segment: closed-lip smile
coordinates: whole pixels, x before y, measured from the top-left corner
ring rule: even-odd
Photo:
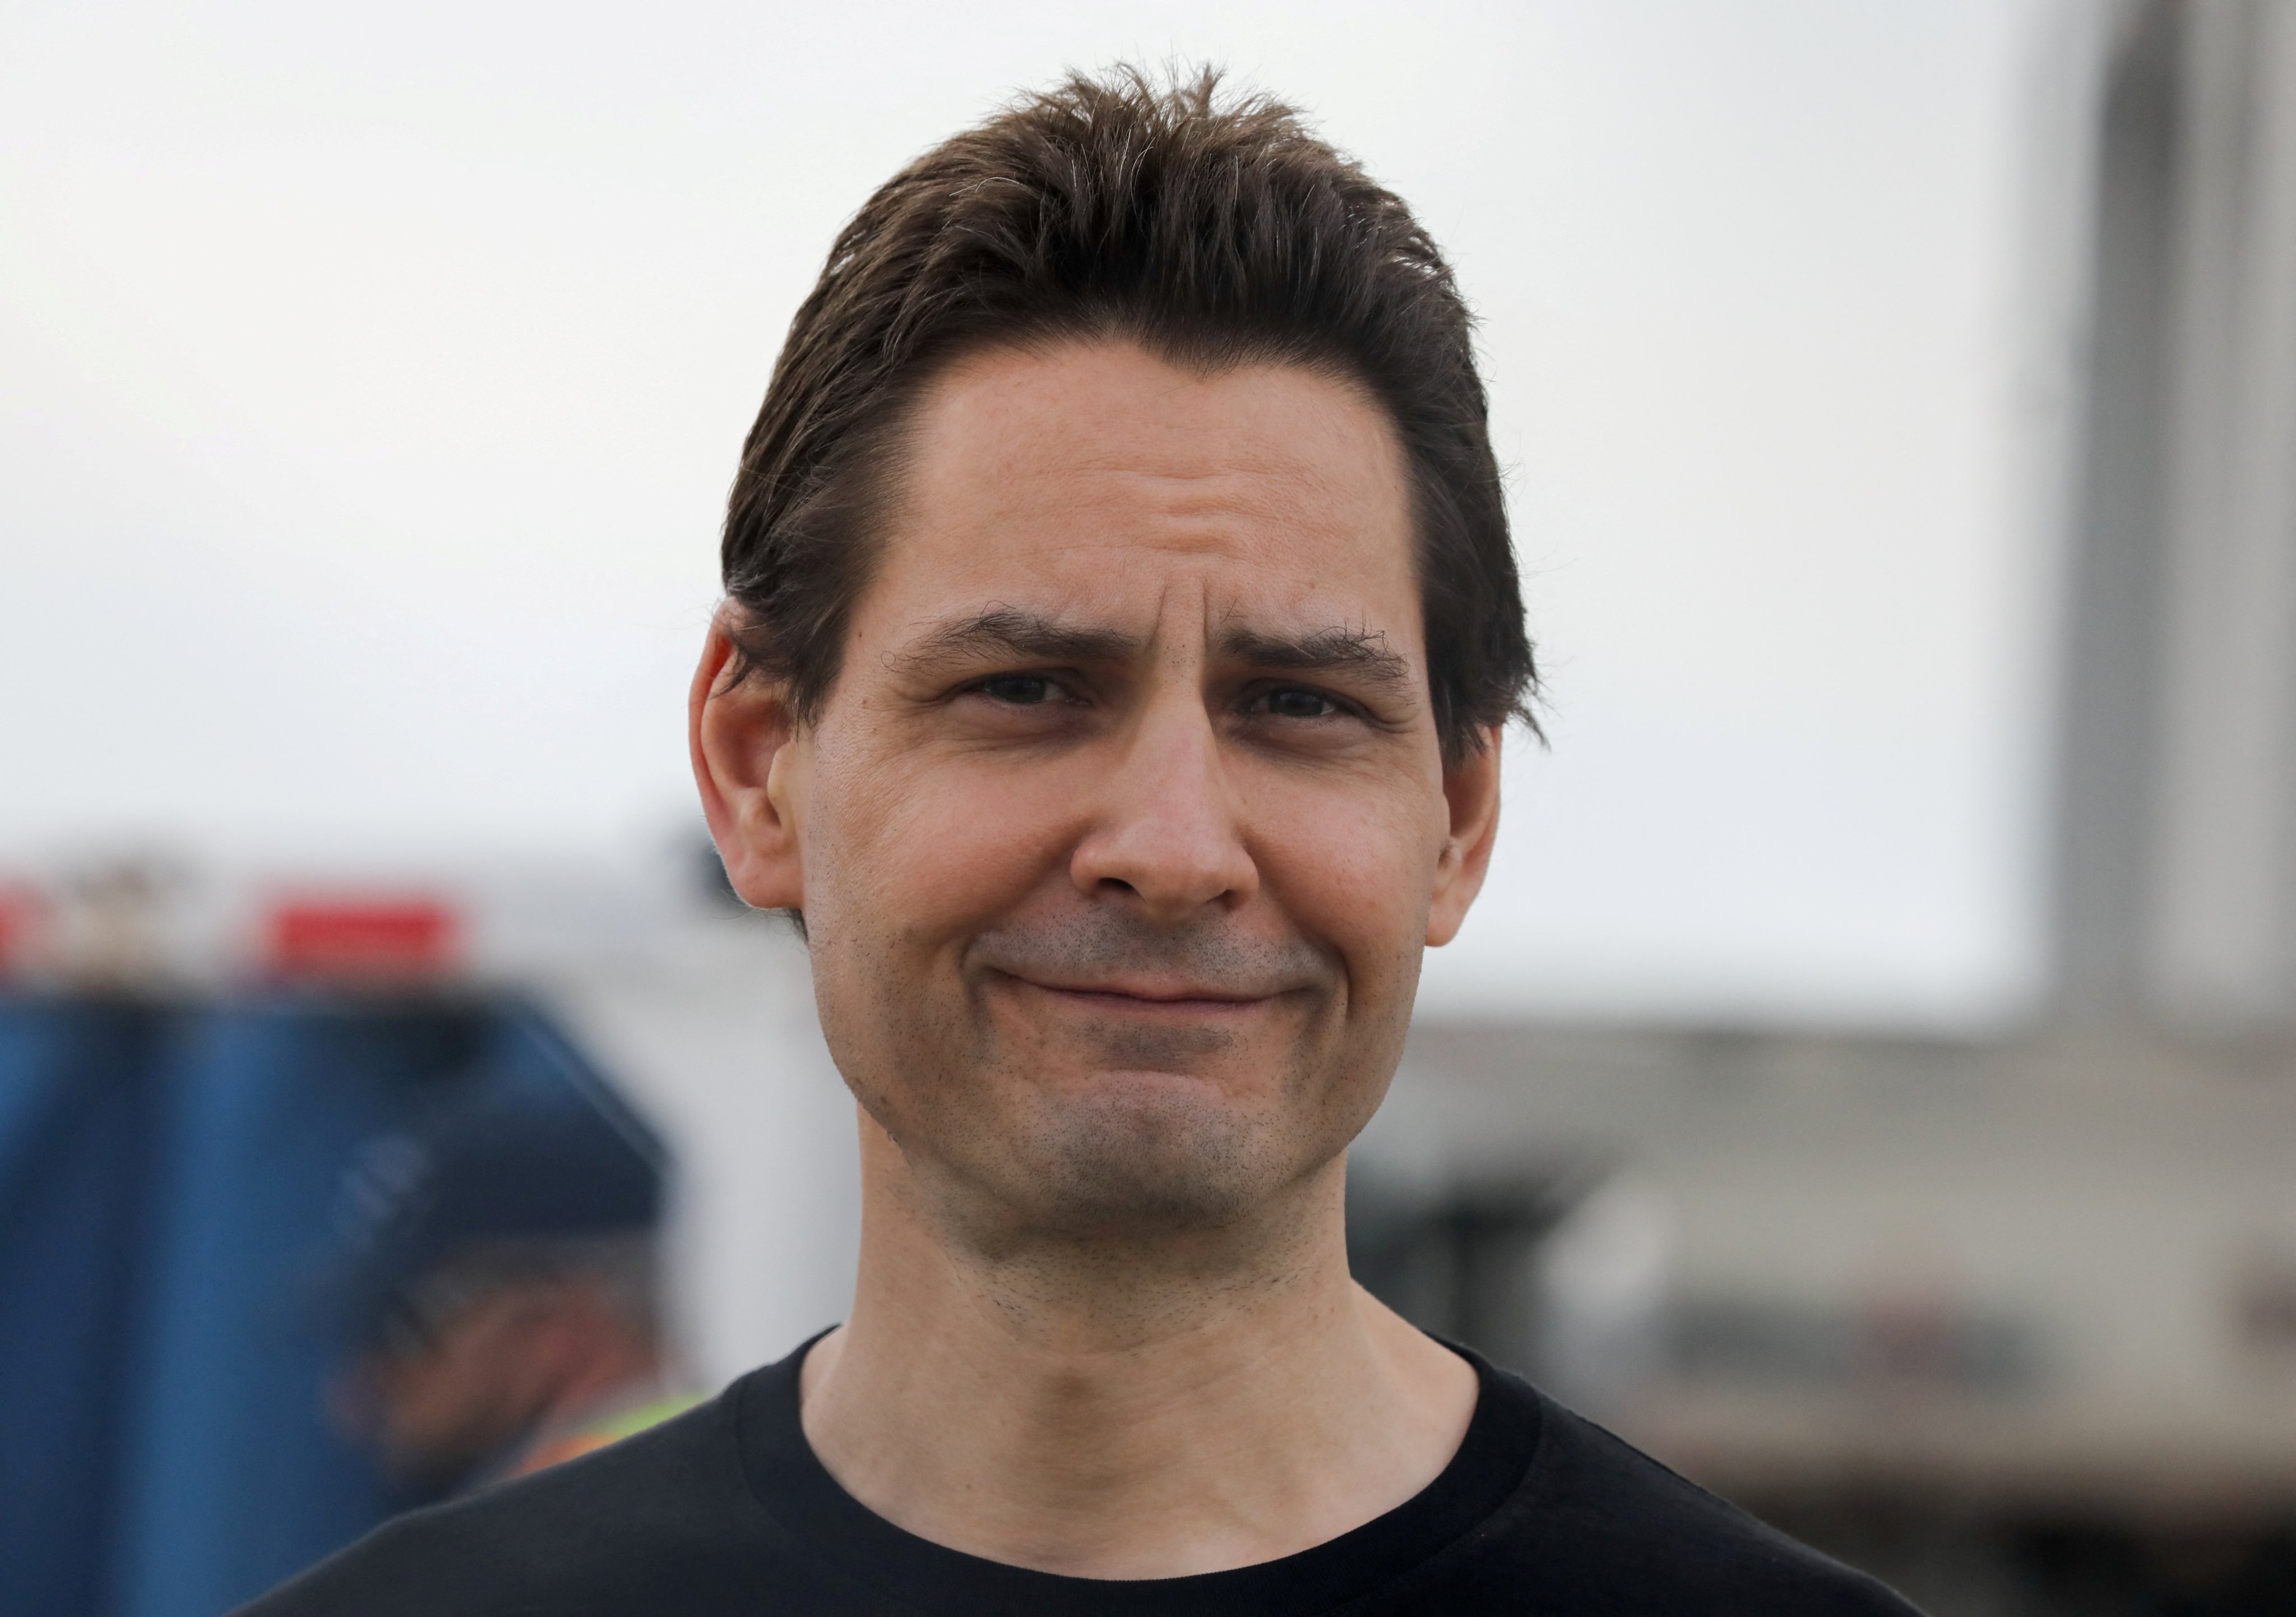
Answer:
[[[1116,979],[1074,983],[1042,981],[1007,972],[996,973],[1027,989],[1113,1011],[1225,1013],[1240,1011],[1267,1002],[1277,995],[1248,993],[1212,985],[1175,980]]]

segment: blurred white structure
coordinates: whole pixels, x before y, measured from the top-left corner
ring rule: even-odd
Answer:
[[[2296,10],[2276,0],[2156,2],[2123,6],[2120,43],[2103,120],[2091,395],[2081,527],[2070,604],[2059,924],[2065,1008],[2077,1016],[2164,1020],[2186,1032],[2218,1038],[2280,1038],[2296,1025]]]
[[[690,915],[661,937],[648,959],[561,972],[548,995],[569,1028],[665,1134],[678,1162],[671,1225],[671,1285],[684,1344],[695,1375],[711,1387],[787,1352],[808,1336],[843,1319],[850,1303],[858,1237],[858,1192],[853,1103],[821,1038],[803,948],[787,924],[764,915]]]
[[[1465,1189],[1614,1169],[1511,1278],[1529,1293],[1527,1335],[1482,1342],[1709,1484],[1750,1498],[1948,1495],[1966,1510],[2191,1520],[2296,1506],[2296,1087],[2157,1041],[2050,1037],[1990,1043],[1589,1027],[1419,1028],[1390,1105],[1447,1144],[1450,1183]],[[1486,1302],[1477,1319],[1511,1317]]]
[[[821,1038],[803,947],[785,922],[743,910],[702,879],[708,868],[682,846],[625,866],[431,862],[378,867],[197,864],[148,854],[1,875],[0,981],[172,996],[272,985],[316,985],[357,993],[505,991],[537,997],[663,1136],[674,1157],[668,1268],[677,1344],[696,1380],[713,1388],[841,1319],[849,1305],[859,1224],[853,1104]],[[281,936],[289,915],[307,923],[301,943]]]
[[[1456,1319],[1531,1323],[1490,1349],[1520,1360],[1689,1473],[1767,1507],[1955,1522],[1990,1570],[1909,1588],[1941,1611],[2014,1611],[1998,1547],[2037,1523],[2125,1535],[2239,1535],[2296,1515],[2296,4],[2288,0],[2147,0],[2116,7],[2092,95],[2094,205],[2069,304],[2087,307],[2084,406],[2070,479],[2055,787],[2052,989],[2030,1023],[1992,1037],[1828,1037],[1785,1027],[1420,1026],[1384,1129],[1366,1141],[1361,1166],[1375,1174],[1388,1141],[1406,1142],[1417,1194],[1485,1205],[1492,1186],[1601,1186],[1507,1276],[1525,1301],[1459,1306]]]

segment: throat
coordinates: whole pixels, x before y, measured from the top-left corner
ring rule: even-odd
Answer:
[[[816,1344],[801,1369],[800,1418],[812,1450],[847,1493],[897,1527],[953,1549],[1038,1571],[1098,1579],[1164,1578],[1223,1570],[1291,1555],[1364,1524],[1426,1487],[1456,1452],[1475,1405],[1472,1367],[1385,1309],[1346,1276],[1343,1232],[1335,1216],[1326,1239],[1257,1271],[1229,1268],[1214,1282],[1177,1264],[1145,1277],[1136,1261],[1107,1254],[1096,1285],[1090,1250],[991,1265],[954,1260],[948,1252],[900,1254],[867,1235],[853,1319]]]

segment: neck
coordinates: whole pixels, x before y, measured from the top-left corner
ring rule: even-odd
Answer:
[[[1407,1499],[1438,1474],[1457,1448],[1476,1399],[1472,1368],[1372,1300],[1347,1275],[1341,1162],[1244,1224],[1198,1234],[974,1243],[955,1239],[931,1215],[898,1146],[863,1116],[864,1249],[852,1318],[809,1353],[800,1383],[805,1435],[847,1491],[896,1524],[940,1544],[1009,1564],[1099,1579],[1171,1577],[1275,1559],[1336,1537]]]

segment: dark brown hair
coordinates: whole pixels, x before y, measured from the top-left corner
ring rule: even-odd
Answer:
[[[816,718],[838,675],[849,613],[865,583],[906,413],[935,373],[962,354],[996,346],[1120,337],[1203,371],[1272,359],[1343,373],[1366,387],[1390,415],[1413,472],[1422,608],[1435,718],[1447,760],[1479,749],[1481,727],[1526,718],[1536,677],[1467,311],[1442,256],[1401,201],[1308,130],[1293,110],[1264,97],[1223,98],[1215,70],[1163,86],[1128,67],[1031,95],[927,152],[879,189],[838,236],[817,284],[797,313],[742,455],[723,537],[722,564],[740,678],[754,672],[783,684],[800,719]]]

